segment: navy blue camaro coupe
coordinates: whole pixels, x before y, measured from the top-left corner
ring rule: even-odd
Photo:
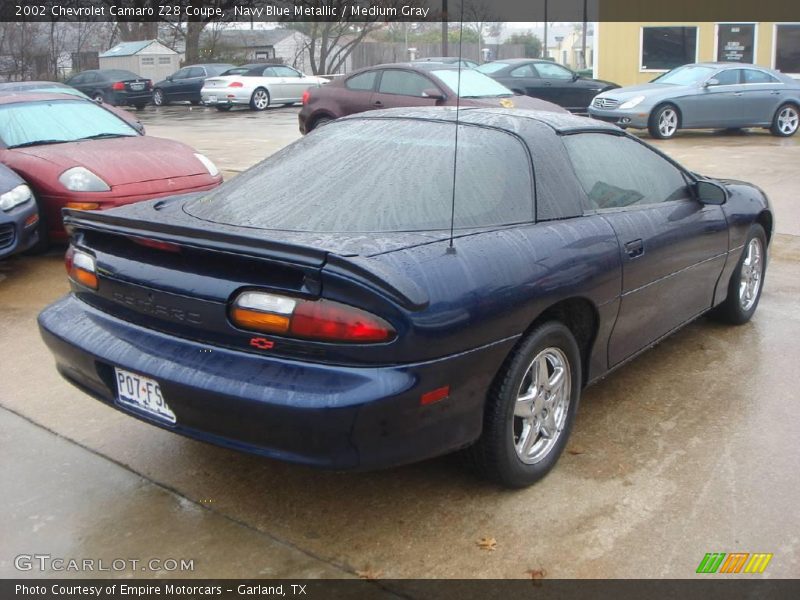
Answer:
[[[187,436],[269,457],[335,469],[364,469],[390,466],[462,450],[479,473],[514,488],[531,484],[551,470],[568,441],[582,389],[704,312],[738,325],[752,318],[761,293],[774,217],[764,193],[748,183],[700,177],[613,125],[565,114],[486,108],[460,110],[432,108],[377,111],[335,120],[213,191],[144,202],[102,212],[64,211],[72,241],[65,260],[73,291],[40,313],[40,328],[62,375],[88,393],[130,415]]]

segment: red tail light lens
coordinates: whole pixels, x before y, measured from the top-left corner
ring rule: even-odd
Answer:
[[[74,282],[94,290],[98,289],[98,282],[94,257],[86,252],[77,249],[69,245],[65,258],[65,266],[69,277]]]
[[[243,87],[243,83],[236,81],[229,83],[228,87],[236,88],[240,88]]]
[[[118,91],[126,89],[125,88],[125,84],[122,82],[114,82],[112,85],[112,90]]]
[[[383,319],[360,309],[329,300],[307,300],[282,296],[264,292],[248,291],[239,294],[233,302],[230,313],[230,318],[233,324],[240,328],[259,332],[320,341],[348,343],[374,343],[390,341],[396,334],[395,330]]]
[[[128,236],[135,243],[142,246],[168,252],[179,253],[181,252],[181,248],[178,244],[134,236]]]
[[[147,90],[152,88],[152,80],[147,79],[145,85]]]
[[[310,92],[309,90],[305,90],[302,95],[301,99],[302,105],[306,105],[307,104],[310,97]]]

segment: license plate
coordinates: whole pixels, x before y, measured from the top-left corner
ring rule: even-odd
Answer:
[[[145,413],[158,419],[172,423],[176,423],[176,416],[165,401],[157,381],[119,368],[115,368],[117,387],[117,400],[119,404]]]
[[[215,95],[210,95],[208,98],[208,102],[211,103],[216,103],[217,101],[217,96]]]
[[[139,91],[143,90],[145,86],[144,83],[134,83],[130,85],[131,89],[135,91]]]

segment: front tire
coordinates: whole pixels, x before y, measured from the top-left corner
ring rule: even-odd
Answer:
[[[714,309],[712,315],[719,320],[730,324],[739,325],[748,322],[755,312],[760,299],[766,267],[766,235],[762,226],[758,224],[753,224],[750,229],[742,254],[729,282],[727,296],[724,302]]]
[[[255,111],[262,111],[268,109],[270,102],[270,97],[268,91],[263,88],[257,88],[252,94],[250,102],[250,108]]]
[[[559,321],[549,321],[538,326],[526,336],[508,358],[496,377],[487,397],[482,436],[475,445],[466,451],[469,461],[481,476],[513,488],[526,487],[543,478],[554,466],[566,445],[579,403],[582,378],[580,352],[574,337],[569,329]]]
[[[658,107],[652,114],[649,120],[648,129],[651,136],[657,139],[671,139],[677,132],[680,125],[680,116],[676,107],[670,104]]]
[[[775,113],[770,131],[774,135],[781,137],[790,137],[796,133],[800,124],[800,113],[797,106],[790,104],[783,104]]]
[[[156,89],[153,93],[153,104],[156,106],[165,106],[169,104],[169,102],[164,93],[161,89]]]

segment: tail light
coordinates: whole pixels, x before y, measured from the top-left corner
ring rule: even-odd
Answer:
[[[90,289],[96,290],[98,287],[98,281],[96,273],[96,269],[95,258],[88,253],[77,249],[70,245],[65,256],[65,265],[69,278],[73,281]]]
[[[309,90],[305,90],[302,95],[301,99],[302,105],[306,105],[307,104],[310,97],[310,92]]]
[[[229,83],[228,87],[239,88],[243,87],[243,83],[236,81]]]
[[[150,248],[163,251],[175,253],[180,253],[181,249],[180,245],[174,243],[134,236],[128,236],[130,240],[139,245]]]
[[[146,80],[145,85],[146,89],[151,89],[152,87],[152,80],[148,80],[150,79]]]
[[[119,91],[124,90],[126,85],[122,82],[114,82],[111,87],[112,87],[112,90]]]
[[[373,343],[390,341],[397,333],[385,320],[360,309],[329,300],[307,300],[263,292],[245,291],[237,296],[231,306],[230,321],[239,328],[259,332],[320,341],[352,343]]]

